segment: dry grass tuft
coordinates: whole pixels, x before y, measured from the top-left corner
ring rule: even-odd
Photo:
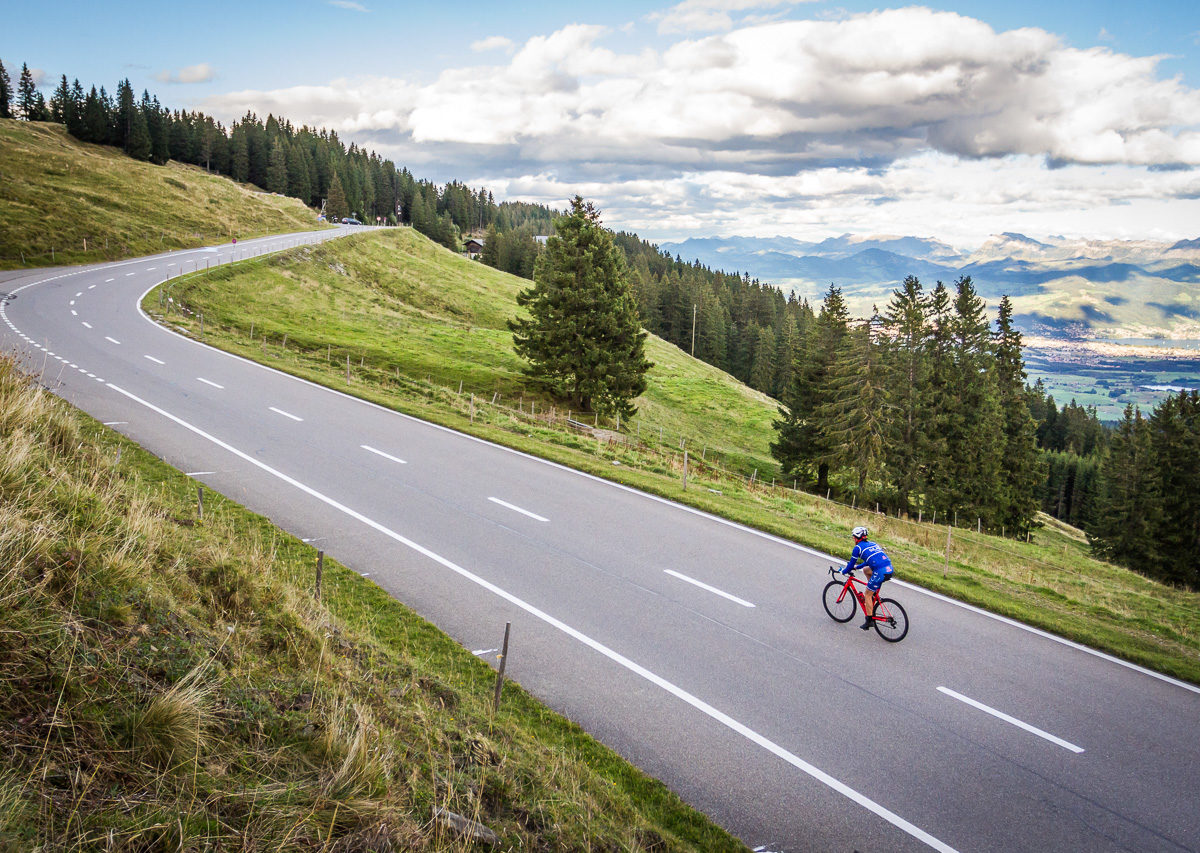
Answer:
[[[130,714],[122,726],[128,745],[138,757],[161,769],[172,769],[199,761],[201,753],[209,744],[211,730],[215,721],[212,708],[213,695],[217,687],[216,682],[203,680],[207,664],[193,669],[168,690],[153,697],[146,706]]]

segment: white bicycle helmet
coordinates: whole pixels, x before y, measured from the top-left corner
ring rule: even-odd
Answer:
[[[853,537],[856,541],[868,538],[869,534],[868,528],[864,526],[858,526],[853,529],[852,534]]]

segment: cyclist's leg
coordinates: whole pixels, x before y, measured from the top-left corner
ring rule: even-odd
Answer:
[[[866,580],[864,595],[864,614],[869,621],[874,612],[876,592],[878,587],[873,585],[874,571],[869,567],[865,566],[863,567]]]

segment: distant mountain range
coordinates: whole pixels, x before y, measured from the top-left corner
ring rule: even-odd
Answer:
[[[1013,299],[1019,325],[1026,332],[1081,338],[1086,337],[1200,339],[1200,238],[1170,244],[1147,241],[1089,241],[1053,237],[1043,241],[1012,232],[995,235],[975,251],[963,252],[934,238],[844,235],[812,243],[784,237],[692,238],[680,243],[663,243],[660,248],[689,262],[696,260],[713,269],[742,272],[792,291],[816,303],[831,283],[840,286],[856,314],[866,315],[874,304],[883,309],[892,291],[907,275],[915,275],[929,288],[939,279],[949,286],[961,275],[970,275],[979,292],[992,306],[1004,294]]]

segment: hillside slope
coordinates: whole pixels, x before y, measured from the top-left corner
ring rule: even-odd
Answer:
[[[314,550],[225,499],[210,494],[198,516],[193,481],[51,396],[0,356],[0,792],[0,851],[59,850],[420,851],[473,849],[440,810],[481,822],[498,835],[499,850],[741,850],[741,844],[584,733],[509,683],[498,713],[492,710],[494,670],[359,575],[327,560],[319,600],[314,595]]]
[[[202,246],[271,233],[319,228],[316,214],[297,200],[266,193],[173,161],[163,166],[133,160],[115,148],[84,143],[72,138],[61,125],[0,119],[0,269],[93,262],[145,255],[165,250]]]
[[[346,362],[388,374],[428,380],[433,385],[502,400],[529,407],[532,401],[547,410],[555,401],[539,395],[524,373],[505,322],[517,312],[516,296],[529,282],[451,253],[408,227],[362,235],[244,265],[233,265],[216,274],[170,285],[170,294],[194,312],[204,313],[208,329],[224,328],[247,346],[252,329],[260,346],[288,338],[289,354],[344,368]],[[778,404],[722,372],[687,355],[653,335],[647,340],[647,356],[653,363],[647,392],[638,401],[640,416],[625,428],[657,435],[660,427],[677,449],[682,438],[694,454],[718,452],[726,464],[749,475],[757,468],[764,477],[777,467],[768,450]],[[147,306],[157,309],[156,295]]]

